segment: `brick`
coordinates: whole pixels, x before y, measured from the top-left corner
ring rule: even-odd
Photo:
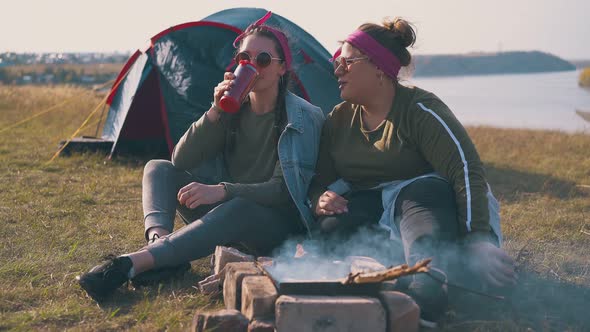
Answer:
[[[269,267],[274,265],[274,261],[272,257],[262,256],[260,256],[256,258],[257,263],[264,267]]]
[[[191,328],[191,332],[201,332],[208,331],[223,332],[227,331],[246,332],[248,329],[248,319],[242,315],[239,311],[224,309],[213,312],[201,312],[197,311],[194,316]]]
[[[257,318],[269,318],[274,316],[275,301],[279,297],[275,286],[269,277],[261,275],[262,276],[249,276],[244,278],[242,283],[241,312],[250,320]]]
[[[221,281],[218,275],[212,275],[199,282],[198,283],[198,288],[201,293],[206,294],[214,294],[220,292],[221,288]]]
[[[218,274],[222,271],[226,264],[233,262],[254,262],[255,260],[254,256],[245,254],[238,250],[234,248],[221,246],[217,246],[215,250],[214,259],[214,274]]]
[[[275,304],[276,327],[278,331],[284,332],[295,331],[368,331],[386,331],[386,314],[378,299],[366,297],[338,296],[296,296],[284,295],[279,297]]]
[[[273,332],[275,331],[275,327],[274,320],[273,321],[269,320],[252,320],[248,326],[248,332]]]
[[[228,263],[225,269],[226,271],[223,286],[223,290],[224,302],[227,309],[234,309],[241,310],[241,290],[243,278],[247,276],[252,276],[261,275],[262,273],[253,262],[242,262],[238,263]]]
[[[395,291],[383,291],[378,295],[386,312],[387,318],[387,332],[415,332],[419,331],[419,321],[420,311],[419,307],[411,297],[403,293]]]

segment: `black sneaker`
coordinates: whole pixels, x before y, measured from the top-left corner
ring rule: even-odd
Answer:
[[[110,294],[126,282],[128,281],[128,274],[133,265],[131,259],[128,257],[116,257],[110,259],[104,263],[93,268],[88,272],[82,275],[77,278],[80,285],[95,301],[100,302],[104,301]]]
[[[182,276],[185,272],[191,269],[191,265],[189,262],[175,266],[169,267],[164,267],[156,269],[149,270],[141,273],[137,275],[131,279],[132,285],[137,288],[137,287],[155,285],[161,282],[165,281]]]
[[[407,294],[411,296],[416,302],[421,309],[420,317],[422,321],[434,324],[442,319],[445,314],[448,307],[448,290],[446,285],[447,277],[443,271],[435,268],[430,268],[429,274],[434,277],[424,274],[419,274],[414,276],[414,280],[408,285]]]

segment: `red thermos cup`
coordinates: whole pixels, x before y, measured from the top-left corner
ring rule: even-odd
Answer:
[[[255,66],[249,60],[241,60],[234,73],[236,75],[232,85],[229,90],[226,91],[220,100],[220,106],[226,113],[234,113],[238,111],[246,96],[252,88],[258,76],[258,72]]]

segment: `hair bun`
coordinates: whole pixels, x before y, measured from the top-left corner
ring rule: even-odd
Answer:
[[[383,26],[394,33],[396,37],[400,42],[402,46],[406,48],[411,46],[415,44],[416,39],[416,35],[415,30],[411,23],[399,17],[395,17],[393,20],[389,19],[385,19],[383,22]]]

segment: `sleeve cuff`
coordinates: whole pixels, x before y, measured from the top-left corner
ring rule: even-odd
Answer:
[[[315,216],[315,210],[318,204],[318,201],[320,197],[324,192],[325,191],[322,191],[318,193],[313,193],[313,194],[309,196],[309,208],[310,208],[313,215]]]
[[[224,188],[226,193],[225,198],[225,200],[229,200],[236,197],[236,188],[237,186],[235,184],[227,182],[220,182],[219,184],[223,185]]]

